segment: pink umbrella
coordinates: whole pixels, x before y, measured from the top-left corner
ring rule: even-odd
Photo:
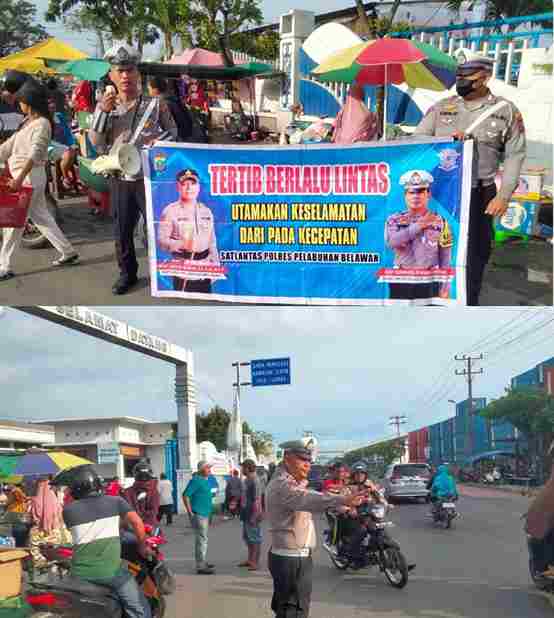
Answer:
[[[165,63],[170,64],[197,65],[204,66],[221,67],[225,66],[222,55],[221,54],[200,48],[193,48],[185,50],[181,55],[175,55]]]

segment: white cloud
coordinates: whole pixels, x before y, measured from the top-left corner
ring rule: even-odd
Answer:
[[[454,375],[457,365],[453,355],[469,350],[475,342],[494,332],[500,344],[541,322],[545,312],[517,309],[445,310],[430,308],[420,310],[359,308],[179,307],[101,307],[97,310],[193,350],[195,357],[198,411],[207,411],[214,401],[230,410],[232,404],[233,362],[280,356],[291,356],[292,385],[242,389],[241,412],[254,428],[270,431],[279,440],[289,438],[308,428],[319,434],[323,444],[358,444],[390,433],[388,419],[391,414],[407,414],[410,429],[446,418],[453,412],[448,399],[464,399],[467,387],[463,379]],[[0,329],[0,382],[2,386],[2,413],[13,418],[47,418],[70,416],[134,415],[150,418],[174,418],[173,371],[171,366],[8,308]],[[476,396],[498,397],[512,376],[551,356],[548,328],[525,337],[481,362],[485,374],[475,383]],[[241,376],[243,382],[250,378],[247,370]],[[516,317],[519,321],[510,326],[503,326]]]

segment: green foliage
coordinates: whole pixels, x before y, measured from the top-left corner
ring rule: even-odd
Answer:
[[[227,431],[232,416],[224,409],[216,405],[207,415],[196,415],[196,429],[198,442],[209,441],[215,445],[218,451],[223,451],[226,447]]]
[[[260,7],[260,0],[191,0],[191,27],[195,33],[195,39],[198,45],[208,44],[206,48],[214,50],[217,42],[217,48],[221,51],[228,66],[233,66],[233,61],[231,53],[232,45],[232,37],[243,29],[252,26],[261,24],[263,19]]]
[[[402,21],[393,22],[389,16],[382,16],[375,18],[370,18],[369,20],[370,34],[372,38],[380,38],[384,37],[388,34],[395,32],[409,32],[412,28],[411,23]]]
[[[231,44],[233,50],[246,53],[258,59],[271,61],[277,59],[279,55],[279,33],[276,31],[268,31],[256,37],[240,32],[231,37]]]
[[[506,389],[506,395],[490,403],[487,407],[480,411],[480,415],[490,420],[498,420],[510,422],[523,434],[527,437],[529,444],[529,452],[533,459],[537,462],[539,479],[544,478],[544,471],[550,469],[551,465],[552,454],[549,449],[554,439],[554,397],[538,387],[522,387],[513,389]]]
[[[36,16],[36,8],[33,3],[23,0],[0,0],[0,57],[8,55],[29,47],[49,37],[42,25],[38,25],[33,22]]]
[[[216,404],[207,414],[197,414],[196,419],[197,442],[210,441],[215,445],[218,451],[224,451],[227,446],[227,432],[231,418],[231,414]],[[261,431],[254,431],[250,426],[247,421],[243,421],[242,426],[243,434],[248,434],[252,436],[252,445],[257,455],[270,453],[273,440],[272,434]]]
[[[522,387],[513,389],[507,389],[505,396],[491,402],[487,407],[480,411],[481,415],[491,420],[500,420],[509,421],[520,431],[528,436],[539,433],[554,432],[554,398],[542,389],[530,387]]]
[[[369,459],[376,457],[381,458],[383,466],[387,466],[393,463],[403,455],[405,450],[404,441],[399,439],[393,439],[376,445],[360,448],[346,453],[343,460],[350,465],[360,460]]]

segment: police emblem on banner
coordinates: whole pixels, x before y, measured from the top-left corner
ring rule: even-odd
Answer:
[[[458,161],[460,154],[456,150],[452,149],[444,149],[438,153],[440,161],[439,168],[445,171],[451,171],[458,168]]]
[[[160,173],[164,172],[167,168],[167,158],[165,154],[161,153],[157,153],[153,158],[153,165],[156,172]]]

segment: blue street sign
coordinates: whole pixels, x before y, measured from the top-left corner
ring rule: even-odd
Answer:
[[[251,370],[252,387],[259,386],[290,384],[290,358],[278,358],[276,359],[264,359],[252,360],[250,364]]]

